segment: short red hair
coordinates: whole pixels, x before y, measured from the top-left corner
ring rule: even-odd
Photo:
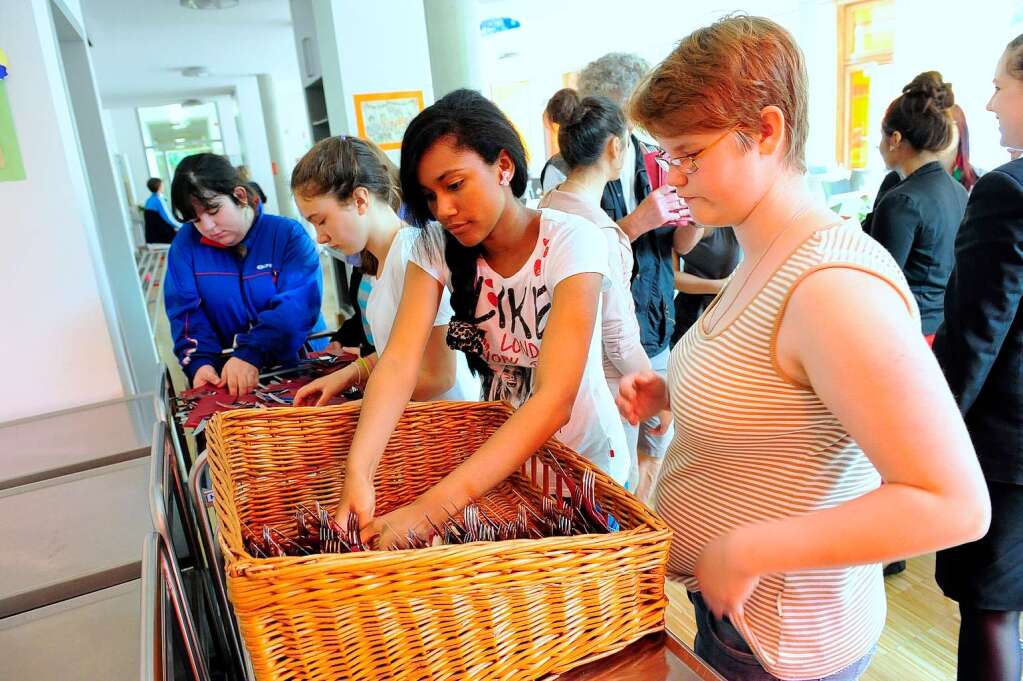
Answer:
[[[760,133],[762,108],[774,105],[784,114],[786,139],[785,160],[801,172],[805,171],[805,148],[808,131],[808,84],[803,55],[791,34],[774,21],[761,17],[733,14],[684,37],[673,52],[640,84],[630,103],[630,118],[654,134],[676,135],[736,128],[744,145],[751,145],[750,135]]]

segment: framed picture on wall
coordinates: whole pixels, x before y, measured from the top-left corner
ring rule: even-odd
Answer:
[[[405,91],[401,92],[370,93],[354,95],[354,99],[358,136],[371,140],[386,151],[400,149],[402,137],[409,123],[424,107],[423,91]]]

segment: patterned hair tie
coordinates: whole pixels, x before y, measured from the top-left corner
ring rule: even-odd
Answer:
[[[482,357],[484,350],[483,342],[484,332],[475,324],[451,318],[448,327],[446,342],[449,348]]]

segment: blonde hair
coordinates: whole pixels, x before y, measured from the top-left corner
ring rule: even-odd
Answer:
[[[682,39],[674,51],[639,85],[629,104],[630,118],[652,133],[674,135],[734,128],[744,149],[752,149],[752,136],[761,132],[761,110],[768,106],[778,106],[785,118],[785,162],[801,172],[805,171],[805,148],[808,131],[807,98],[808,85],[803,55],[790,33],[769,18],[733,14],[694,32]]]

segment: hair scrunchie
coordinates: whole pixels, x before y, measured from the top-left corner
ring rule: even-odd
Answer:
[[[461,320],[451,319],[448,326],[446,341],[449,348],[482,357],[484,352],[483,331],[475,324]]]

